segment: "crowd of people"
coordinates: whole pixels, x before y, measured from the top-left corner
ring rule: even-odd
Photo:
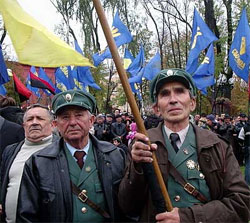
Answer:
[[[50,106],[51,110],[40,104],[33,104],[23,111],[18,107],[12,97],[0,96],[0,137],[1,167],[1,221],[7,222],[156,222],[248,222],[250,215],[249,210],[250,196],[249,167],[250,125],[246,115],[242,113],[233,118],[226,114],[221,116],[206,114],[192,116],[196,106],[196,89],[190,75],[181,69],[167,69],[162,71],[150,82],[150,95],[152,102],[152,109],[144,119],[145,126],[148,131],[148,136],[138,133],[135,121],[131,114],[117,109],[111,114],[96,114],[96,100],[90,93],[78,90],[65,91],[55,95]],[[152,172],[153,150],[155,154],[174,209],[167,211],[154,174]],[[245,180],[239,168],[245,164]]]

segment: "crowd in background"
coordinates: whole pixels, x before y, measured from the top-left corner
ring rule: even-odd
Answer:
[[[246,180],[250,186],[249,160],[250,136],[250,126],[246,114],[242,113],[233,117],[227,114],[216,115],[212,114],[197,114],[190,117],[190,121],[201,128],[212,131],[229,141],[232,146],[236,158],[240,166],[246,166],[245,174]],[[137,129],[133,115],[128,112],[122,111],[115,109],[113,113],[105,114],[99,114],[95,116],[95,123],[93,127],[90,131],[97,139],[110,142],[123,149],[127,152],[130,143],[133,139]],[[24,111],[16,105],[16,103],[14,99],[10,97],[0,96],[0,116],[7,120],[15,123],[22,126]],[[143,117],[146,129],[157,127],[158,123],[163,120],[151,111]],[[1,154],[5,148],[1,147]]]

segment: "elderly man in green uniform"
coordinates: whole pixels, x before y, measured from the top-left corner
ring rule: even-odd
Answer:
[[[125,164],[125,154],[123,150],[110,143],[98,140],[88,132],[94,123],[94,114],[96,107],[95,98],[89,93],[77,90],[69,90],[55,95],[52,102],[52,108],[56,117],[55,124],[61,135],[61,139],[35,154],[26,162],[22,179],[19,197],[17,216],[17,222],[107,222],[122,221],[117,199],[118,187],[123,175]]]
[[[195,109],[196,103],[196,95],[195,86],[190,75],[183,70],[179,69],[168,69],[162,71],[152,80],[150,92],[152,98],[154,111],[163,118],[163,122],[160,123],[157,128],[153,128],[148,131],[149,139],[143,134],[137,134],[131,149],[131,155],[129,158],[126,173],[119,187],[119,202],[123,211],[130,216],[136,217],[142,222],[167,222],[171,223],[188,222],[248,222],[249,216],[250,191],[243,178],[238,164],[233,154],[231,146],[225,141],[212,132],[207,130],[201,129],[189,122],[189,114]],[[152,163],[152,150],[154,150],[174,209],[171,212],[157,211],[156,206],[157,202],[153,192],[149,193],[149,186],[145,170],[142,163]],[[152,143],[150,148],[147,144],[148,140]]]

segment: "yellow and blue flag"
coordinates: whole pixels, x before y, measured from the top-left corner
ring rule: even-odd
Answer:
[[[56,84],[55,88],[56,88],[55,92],[57,93],[68,90],[73,89],[75,88],[75,84],[74,80],[72,76],[72,71],[70,66],[66,66],[68,67],[60,67],[55,70],[55,76]]]
[[[1,85],[10,81],[9,75],[8,74],[6,65],[4,59],[2,51],[1,43],[0,45],[0,85]]]
[[[198,61],[199,55],[201,51],[208,47],[208,45],[214,41],[219,40],[209,28],[197,11],[195,7],[194,9],[194,13],[193,22],[192,33],[190,49],[189,55],[186,66],[186,70],[188,73],[193,74],[196,70],[198,66]]]
[[[246,8],[244,8],[237,28],[234,37],[232,44],[230,48],[229,57],[229,65],[235,73],[235,74],[241,78],[246,82],[248,82],[249,69],[250,57],[250,28],[248,22],[246,10]]]
[[[123,58],[124,69],[127,69],[134,60],[135,59],[131,53],[127,48],[125,48],[124,59]]]
[[[77,81],[83,83],[85,89],[88,85],[89,86],[96,89],[100,90],[101,89],[99,85],[97,85],[94,79],[90,70],[90,67],[84,66],[86,67],[82,67],[78,66],[73,70],[76,71],[77,75],[75,78]],[[81,54],[83,55],[83,53],[77,41],[75,39],[75,50]]]
[[[113,21],[112,28],[112,34],[117,47],[118,47],[124,44],[128,43],[132,41],[132,36],[129,30],[128,29],[120,19],[119,17],[119,13],[117,11],[116,13]],[[97,53],[92,56],[94,63],[95,66],[98,66],[101,62],[107,58],[112,58],[111,52],[110,51],[108,47],[106,47],[105,50],[102,51]]]
[[[207,94],[206,88],[215,84],[214,74],[215,66],[214,52],[213,43],[210,45],[206,55],[202,62],[192,77],[194,81],[196,86],[203,94]]]
[[[17,55],[20,63],[27,64],[39,67],[56,67],[72,65],[81,66],[93,66],[88,59],[84,57],[63,41],[58,37],[49,31],[32,17],[23,10],[20,6],[16,0],[0,0],[0,11],[3,17],[4,23],[6,28],[8,32]]]

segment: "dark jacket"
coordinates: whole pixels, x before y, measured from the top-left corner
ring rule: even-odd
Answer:
[[[0,115],[1,122],[0,120],[1,124],[3,120],[3,124],[0,127],[0,162],[1,160],[2,154],[6,146],[7,146],[14,143],[22,141],[24,138],[24,130],[22,126],[12,122],[5,119],[3,119]]]
[[[198,161],[201,169],[205,176],[206,182],[210,190],[211,201],[203,205],[198,204],[187,208],[179,208],[180,222],[205,222],[209,223],[220,222],[248,222],[249,216],[250,191],[244,180],[237,162],[233,154],[231,146],[225,141],[210,131],[194,126],[196,137]],[[119,200],[122,210],[127,214],[135,217],[140,216],[140,222],[154,222],[156,212],[149,194],[147,183],[143,172],[134,165],[130,158],[126,169],[126,173],[120,185],[119,194]],[[158,146],[156,153],[157,160],[165,182],[167,182],[169,174],[168,153],[165,147],[165,141],[162,132],[162,123],[157,127],[148,131],[151,143],[156,143]]]
[[[9,182],[9,172],[13,162],[15,159],[20,150],[24,143],[24,140],[20,141],[22,142],[12,144],[12,145],[7,146],[2,156],[1,171],[1,192],[0,197],[2,206],[2,210],[1,221],[4,222],[5,222],[6,215],[5,208],[5,203],[6,199],[7,189]],[[53,142],[57,140],[58,138],[57,136],[53,136],[52,142],[53,140]]]
[[[23,124],[23,121],[24,111],[20,108],[16,106],[6,106],[8,107],[4,107],[0,109],[0,115],[6,119],[7,120],[18,124],[21,125]]]
[[[127,134],[126,125],[124,123],[120,123],[114,122],[116,123],[112,123],[111,127],[111,131],[113,138],[119,136],[123,138]]]
[[[72,222],[73,215],[72,192],[70,182],[70,178],[67,161],[64,149],[64,142],[62,138],[42,150],[32,155],[32,156],[26,163],[24,169],[19,196],[17,212],[17,222]],[[119,221],[120,214],[118,206],[117,196],[119,184],[124,173],[125,161],[125,154],[122,150],[107,142],[102,141],[98,141],[95,137],[91,136],[99,177],[102,184],[108,208],[108,211],[113,221]]]

